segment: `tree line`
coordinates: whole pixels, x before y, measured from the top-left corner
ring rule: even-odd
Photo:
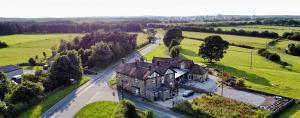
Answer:
[[[300,44],[296,44],[293,43],[289,44],[287,49],[284,51],[288,54],[290,54],[296,56],[300,56]]]
[[[291,65],[286,62],[281,60],[280,54],[279,56],[277,53],[272,53],[267,50],[268,49],[263,48],[258,50],[258,54],[266,58],[267,59],[279,64],[283,66],[281,67],[285,67]]]
[[[95,66],[100,67],[106,66],[129,53],[135,49],[137,48],[136,39],[137,35],[135,34],[130,34],[123,32],[119,30],[109,31],[105,31],[101,30],[103,31],[97,31],[90,33],[89,33],[82,37],[81,38],[77,37],[73,40],[71,42],[67,42],[63,40],[61,40],[61,42],[58,48],[58,52],[63,52],[69,50],[77,50],[81,58],[82,62],[84,66],[95,67]]]
[[[132,32],[138,32],[142,31],[142,27],[141,24],[137,23],[106,23],[102,22],[90,23],[77,23],[69,21],[49,21],[49,22],[29,23],[8,22],[0,22],[0,35],[6,35],[22,33],[82,33],[95,31],[101,29],[105,30],[120,29],[121,31]]]
[[[78,82],[82,77],[83,73],[82,69],[81,60],[77,52],[73,50],[58,54],[54,57],[54,61],[49,71],[50,72],[46,72],[41,70],[36,70],[35,74],[22,74],[21,84],[17,84],[10,80],[4,73],[0,72],[0,117],[11,118],[15,117],[43,99],[46,95],[52,91],[65,86],[69,86],[73,82]]]

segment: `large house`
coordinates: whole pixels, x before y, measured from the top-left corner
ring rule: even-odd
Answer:
[[[178,89],[180,84],[178,83],[183,83],[189,80],[193,80],[203,82],[207,79],[208,70],[205,68],[193,63],[193,61],[189,60],[185,60],[178,58],[166,58],[154,57],[152,62],[146,62],[143,60],[137,60],[132,63],[126,63],[122,62],[122,64],[118,67],[117,72],[117,86],[129,92],[147,99],[153,101],[161,100],[165,100],[173,97],[174,96],[178,95]]]
[[[2,72],[6,74],[7,76],[11,78],[15,76],[23,74],[23,69],[18,66],[14,65],[7,65],[5,66],[1,66],[0,68],[0,72]]]

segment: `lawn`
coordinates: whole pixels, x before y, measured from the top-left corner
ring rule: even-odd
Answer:
[[[97,102],[89,104],[81,109],[78,113],[77,112],[74,118],[110,118],[115,113],[115,109],[116,109],[118,104],[117,102],[109,101],[99,101],[101,102]]]
[[[136,33],[138,34],[137,39],[137,46],[139,46],[147,42],[148,42],[148,41],[147,37],[145,33]]]
[[[212,96],[204,95],[204,96],[194,99],[190,102],[184,102],[175,106],[172,110],[183,113],[189,115],[193,118],[202,117],[208,116],[218,118],[261,118],[266,117],[269,113],[269,112],[265,110],[259,109],[253,106],[237,101],[222,97],[223,96],[216,96],[218,95]]]
[[[41,52],[46,52],[48,56],[51,55],[51,47],[59,44],[60,40],[61,39],[70,40],[74,38],[75,36],[79,36],[82,34],[18,34],[16,35],[0,36],[0,41],[5,42],[9,45],[9,47],[0,49],[0,66],[1,66],[9,64],[17,64],[27,62],[27,61],[30,57],[34,57],[37,55],[41,58],[43,57]]]
[[[185,31],[183,32],[183,36],[185,36],[195,38],[199,38],[203,39],[208,36],[214,35],[218,35],[222,37],[223,39],[229,41],[227,42],[238,44],[242,44],[252,46],[258,48],[265,48],[267,43],[271,41],[271,39],[263,38],[254,37],[240,36],[232,35],[220,34],[208,33],[192,32]]]
[[[38,118],[42,113],[46,111],[54,105],[63,98],[74,90],[76,89],[85,83],[89,80],[87,77],[85,77],[76,83],[67,87],[60,89],[57,90],[50,93],[39,103],[35,105],[26,111],[22,113],[19,117],[20,118]]]
[[[258,32],[267,31],[265,30],[275,32],[279,34],[280,35],[281,35],[285,32],[300,32],[300,27],[295,27],[281,26],[277,26],[261,25],[246,25],[242,26],[228,27],[217,27],[222,29],[225,30],[229,30],[234,29],[238,30],[242,29],[246,31],[260,31]]]
[[[89,104],[82,108],[81,109],[80,111],[75,114],[74,118],[125,118],[129,117],[135,118],[153,118],[155,117],[153,113],[148,111],[143,111],[135,108],[137,107],[131,102],[126,100],[124,101],[115,102],[113,101],[102,101],[96,102]],[[134,117],[132,115],[132,114],[136,114],[136,116]],[[134,111],[132,107],[133,106],[134,106],[135,112]]]

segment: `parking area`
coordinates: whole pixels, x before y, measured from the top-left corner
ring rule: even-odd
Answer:
[[[206,80],[208,81],[202,82],[194,81],[190,80],[186,83],[184,84],[195,88],[198,88],[206,90],[213,93],[216,92],[218,86],[217,82],[211,79]]]
[[[180,88],[179,91],[179,95],[174,97],[171,99],[169,99],[165,101],[158,101],[154,102],[157,103],[165,107],[167,107],[171,108],[172,106],[182,102],[186,100],[191,100],[195,98],[200,97],[202,94],[194,92],[194,94],[188,97],[183,97],[184,92],[188,90]]]

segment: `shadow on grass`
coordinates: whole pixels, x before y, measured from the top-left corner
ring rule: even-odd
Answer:
[[[190,56],[197,56],[198,54],[191,50],[182,48],[181,51],[182,54]]]
[[[224,68],[224,71],[227,72],[228,72],[233,75],[241,78],[245,78],[246,80],[251,82],[254,83],[266,86],[271,86],[270,82],[266,78],[258,76],[258,75],[251,73],[241,70],[237,69],[233,67],[227,66],[220,64],[215,63],[209,64],[207,63],[208,66],[220,69],[220,68]]]
[[[300,104],[295,104],[291,106],[283,111],[278,117],[279,118],[289,118],[293,116],[299,111],[300,111]]]

